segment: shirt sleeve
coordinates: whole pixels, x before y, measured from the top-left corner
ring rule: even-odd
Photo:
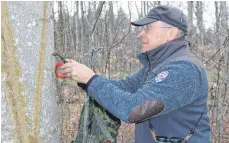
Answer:
[[[136,83],[140,83],[142,80],[142,76],[144,76],[145,68],[142,67],[139,71],[134,74],[129,75],[124,79],[116,80],[110,79],[106,79],[111,83],[118,87],[119,89],[132,93],[136,92],[137,90],[140,86],[140,84],[136,84]],[[95,75],[93,76],[92,76],[90,80],[89,80],[87,84],[79,83],[76,84],[83,89],[85,91],[87,91],[88,86],[94,78],[98,78],[96,77],[100,75]]]
[[[88,94],[97,100],[99,104],[100,104],[110,112],[117,117],[125,122],[129,123],[129,116],[132,111],[139,106],[143,104],[148,100],[157,99],[162,101],[164,105],[164,109],[159,113],[155,115],[151,115],[154,117],[169,113],[175,110],[193,102],[197,97],[198,87],[200,87],[200,76],[199,69],[193,64],[189,62],[185,61],[176,61],[168,64],[162,69],[158,73],[165,71],[169,73],[166,78],[159,82],[158,82],[154,76],[150,81],[145,84],[134,93],[130,93],[121,89],[117,86],[104,77],[100,76],[94,79],[91,83],[88,88]]]
[[[144,74],[145,70],[146,69],[142,67],[139,71],[134,74],[128,76],[124,79],[116,80],[108,79],[110,83],[111,83],[116,86],[120,89],[128,92],[133,93],[137,91],[139,89],[140,85],[139,83],[143,80],[141,79]],[[137,83],[139,84],[136,84]]]

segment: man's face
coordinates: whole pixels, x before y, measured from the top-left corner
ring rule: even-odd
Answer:
[[[144,29],[139,32],[137,36],[140,38],[141,38],[142,43],[141,48],[141,52],[144,53],[165,43],[169,41],[170,41],[170,33],[169,29],[172,27],[163,27],[163,24],[159,22],[155,22],[145,26],[148,27]]]

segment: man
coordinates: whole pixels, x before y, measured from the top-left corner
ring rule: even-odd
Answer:
[[[91,69],[81,64],[74,61],[67,63],[62,66],[62,72],[72,79],[80,83],[86,84],[86,90],[89,96],[91,96],[101,105],[114,115],[123,121],[130,123],[135,123],[135,143],[144,143],[165,142],[210,143],[210,129],[207,111],[208,83],[205,71],[199,62],[188,52],[188,45],[185,39],[187,31],[187,21],[185,15],[177,8],[166,6],[159,6],[152,9],[145,18],[130,23],[135,26],[146,26],[138,35],[142,42],[141,48],[141,52],[139,59],[143,66],[136,74],[129,76],[125,79],[115,81],[95,74]]]

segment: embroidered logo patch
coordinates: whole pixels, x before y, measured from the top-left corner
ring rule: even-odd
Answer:
[[[155,80],[156,82],[160,82],[164,80],[169,74],[169,72],[167,71],[163,71],[161,72],[156,76]]]

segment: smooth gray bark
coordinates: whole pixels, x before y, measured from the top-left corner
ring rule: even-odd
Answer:
[[[8,75],[10,75],[9,70],[5,69],[2,75],[2,84],[1,119],[1,141],[4,142],[32,142],[31,141],[47,143],[59,143],[58,128],[58,108],[56,98],[56,88],[54,80],[55,78],[53,74],[54,69],[54,59],[52,56],[54,49],[54,40],[53,36],[54,32],[52,19],[50,19],[52,12],[53,2],[47,2],[46,12],[44,9],[45,2],[6,2],[8,9],[9,24],[4,24],[11,27],[12,27],[13,38],[6,38],[9,36],[2,34],[2,36],[6,45],[3,52],[2,65],[5,61],[9,63],[5,68],[16,68],[8,59],[14,58],[14,60],[18,61],[18,68],[20,72],[19,76],[20,80],[8,81],[8,85],[5,84],[9,78]],[[15,83],[20,83],[21,87],[13,87],[17,92],[17,88],[22,92],[15,94],[22,94],[18,96],[26,100],[16,99],[15,105],[7,101],[16,95],[12,92],[11,87]],[[16,125],[12,122],[19,119],[15,119],[15,112],[24,113],[18,115],[19,118],[24,116],[26,120],[25,122],[26,126],[23,126],[21,121],[18,125]],[[14,47],[10,49],[15,49],[15,53],[14,57],[7,57],[7,51],[10,47]],[[21,135],[21,139],[17,139],[16,135],[21,133],[17,131],[26,132]],[[7,45],[10,39],[15,42],[12,46]],[[25,106],[18,108],[11,108],[14,106],[20,104]],[[21,126],[22,130],[15,130],[15,126]],[[35,110],[39,110],[39,114],[35,114]],[[45,24],[46,22],[46,30],[43,29]],[[46,50],[41,52],[42,47]],[[44,17],[44,10],[46,13],[46,17]],[[40,98],[35,99],[35,95]],[[38,133],[34,132],[37,128]],[[40,55],[43,52],[43,56]],[[39,72],[40,76],[37,76]],[[38,87],[42,87],[39,90]],[[24,110],[26,111],[19,111]]]

